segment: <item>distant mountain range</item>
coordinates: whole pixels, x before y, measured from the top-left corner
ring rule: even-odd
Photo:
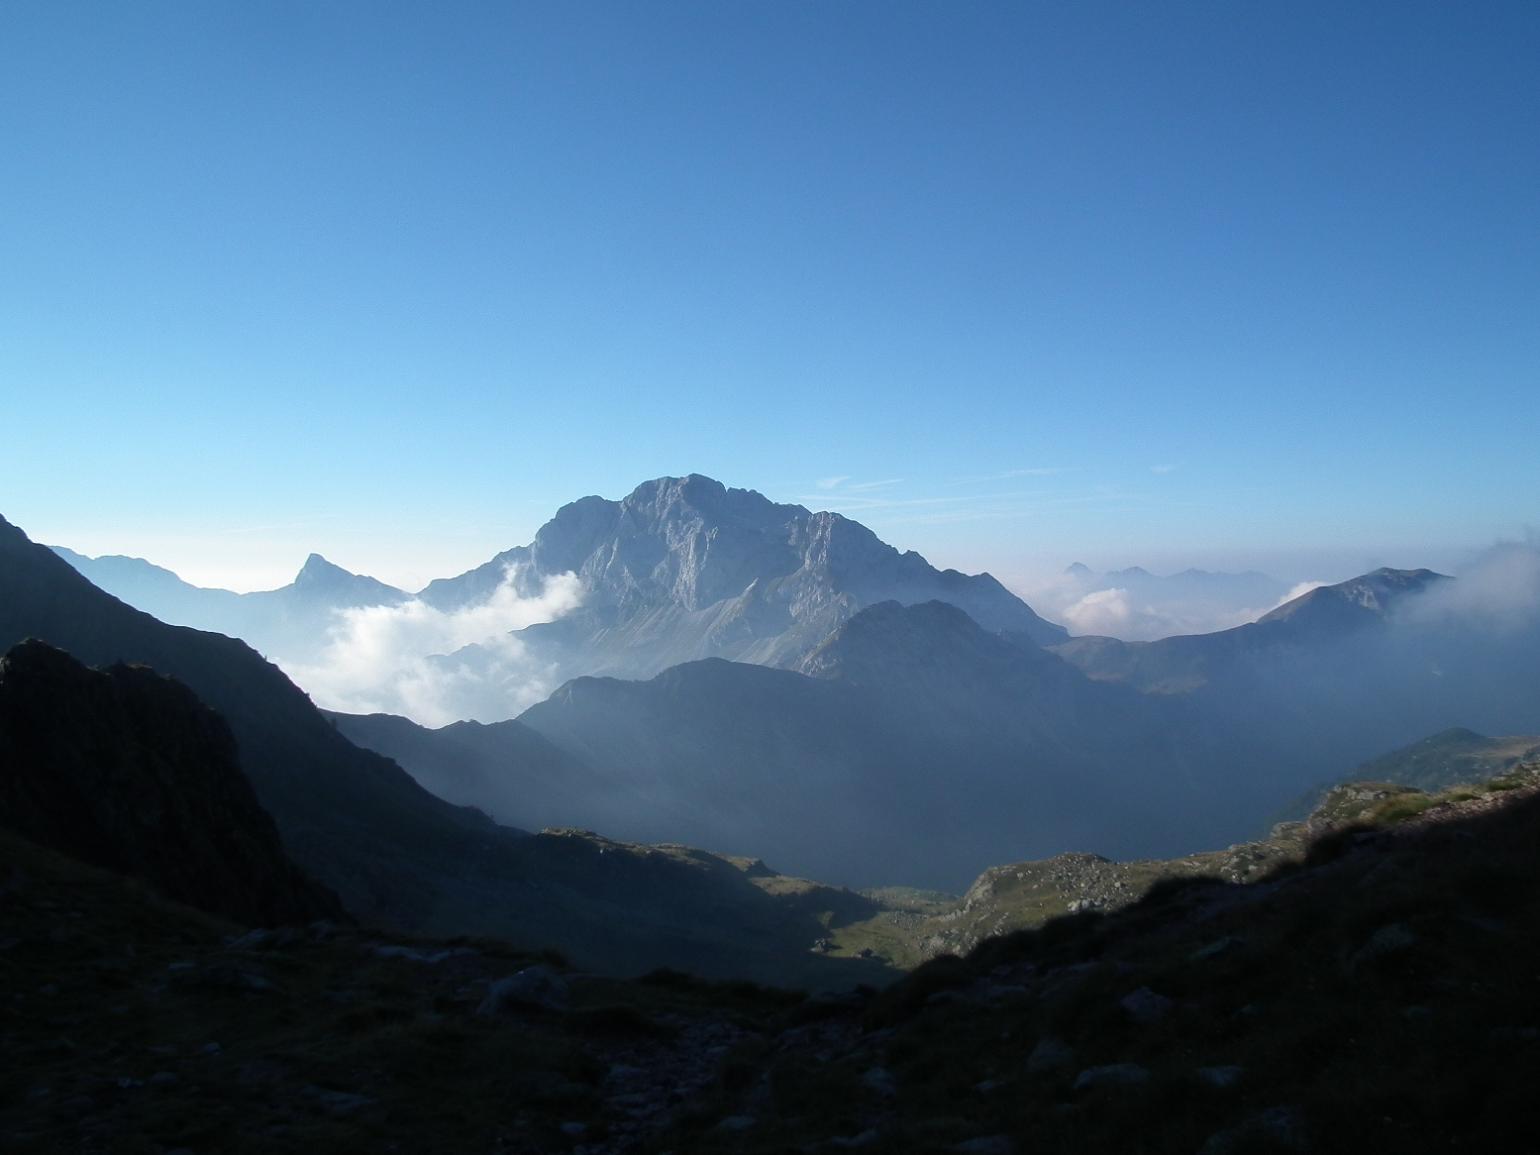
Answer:
[[[388,717],[333,716],[344,734],[401,762],[431,788],[484,807],[503,820],[542,824],[560,816],[636,841],[679,840],[716,849],[745,848],[786,870],[856,886],[895,882],[947,888],[964,886],[984,861],[1091,844],[1115,854],[1138,854],[1211,835],[1225,826],[1213,800],[1227,798],[1211,758],[1196,766],[1178,738],[1193,731],[1184,705],[1089,681],[1055,655],[990,634],[954,605],[882,602],[845,622],[793,671],[710,659],[675,666],[646,681],[577,678],[512,722],[431,731]]]
[[[1126,682],[1143,691],[1172,694],[1193,690],[1214,681],[1236,676],[1247,663],[1265,663],[1283,653],[1334,645],[1365,630],[1386,626],[1389,614],[1401,599],[1417,594],[1448,578],[1428,570],[1405,571],[1381,569],[1340,584],[1316,588],[1248,624],[1209,634],[1175,636],[1148,642],[1125,642],[1106,637],[1081,637],[1053,645],[1053,650],[1097,680]]]
[[[1045,621],[991,576],[937,570],[916,552],[899,553],[861,525],[838,514],[772,502],[751,490],[731,489],[699,474],[646,482],[618,502],[590,496],[562,507],[527,546],[511,548],[465,574],[433,581],[414,596],[446,615],[484,605],[505,586],[521,597],[539,597],[551,579],[572,573],[578,580],[582,604],[562,618],[518,631],[523,650],[553,683],[585,674],[648,678],[677,663],[710,657],[792,668],[844,621],[867,606],[890,600],[906,605],[937,599],[958,606],[986,628],[1043,643],[1066,639],[1064,629]],[[195,587],[145,560],[116,557],[91,559],[57,546],[56,551],[100,587],[165,620],[240,636],[282,664],[314,660],[339,610],[401,604],[414,595],[342,569],[313,554],[293,583],[278,590],[241,595]],[[500,658],[481,644],[442,657],[441,671],[485,677]]]
[[[572,830],[536,836],[494,823],[477,810],[450,805],[424,789],[391,760],[350,743],[278,669],[239,640],[161,622],[94,587],[62,559],[0,518],[0,648],[39,638],[92,666],[146,665],[181,682],[228,721],[242,770],[296,862],[336,892],[349,912],[369,922],[421,933],[498,935],[515,942],[562,949],[578,964],[612,973],[636,973],[657,966],[824,985],[876,976],[882,965],[820,958],[806,949],[833,912],[865,911],[871,904],[850,892],[785,878],[749,859],[730,859],[677,847],[666,850],[629,846]],[[24,747],[0,745],[0,775],[10,780],[27,769],[20,761]],[[75,711],[72,741],[89,741],[88,720]],[[106,773],[109,764],[78,758],[81,773]],[[127,737],[106,743],[105,753],[120,759]],[[52,804],[26,812],[57,816]],[[63,695],[54,694],[59,710],[70,709]],[[89,789],[83,776],[68,789]],[[89,670],[70,675],[91,682]],[[0,826],[14,814],[0,810]]]
[[[1067,638],[1065,630],[1045,621],[992,577],[937,570],[915,552],[902,553],[882,542],[867,528],[838,514],[775,503],[750,490],[730,489],[700,474],[645,482],[619,502],[590,497],[563,507],[537,534],[532,545],[507,551],[485,565],[456,578],[431,583],[419,596],[437,609],[454,610],[484,597],[510,571],[526,588],[561,573],[576,573],[583,589],[583,607],[558,621],[528,628],[521,635],[538,657],[556,662],[567,676],[589,674],[645,678],[684,661],[710,657],[792,668],[856,612],[886,600],[908,605],[937,599],[959,607],[988,631],[1016,633],[1040,644]]]
[[[697,845],[746,847],[794,871],[861,885],[893,880],[948,889],[960,886],[986,861],[1086,848],[1111,857],[1164,856],[1251,836],[1328,768],[1348,766],[1435,729],[1469,719],[1498,732],[1532,731],[1540,720],[1540,651],[1534,626],[1491,633],[1428,599],[1457,583],[1427,571],[1386,571],[1314,590],[1251,624],[1213,634],[1142,643],[1079,637],[1044,648],[1014,635],[986,631],[954,605],[879,603],[852,616],[789,671],[718,661],[681,664],[645,682],[580,677],[510,723],[476,730],[473,750],[463,727],[437,732],[382,718],[336,720],[353,739],[394,756],[422,781],[513,821],[559,814],[632,838],[681,837]]]
[[[369,577],[354,574],[312,553],[291,584],[275,590],[243,593],[191,585],[171,571],[140,558],[112,555],[90,558],[60,545],[51,549],[101,589],[166,623],[190,626],[243,639],[266,655],[301,660],[313,660],[323,644],[339,610],[379,605],[401,605],[411,595]]]
[[[1112,635],[1125,640],[1150,640],[1176,635],[1210,632],[1253,620],[1285,600],[1292,588],[1286,583],[1259,572],[1228,573],[1191,569],[1168,575],[1156,575],[1138,566],[1099,573],[1078,562],[1067,567],[1057,580],[1042,585],[1032,596],[1058,620],[1065,622],[1075,634]]]
[[[1265,605],[1278,601],[1289,588],[1287,584],[1257,571],[1234,573],[1189,568],[1171,575],[1157,575],[1138,565],[1099,573],[1079,562],[1066,567],[1065,575],[1074,579],[1087,589],[1120,588],[1136,594],[1169,602],[1206,600],[1223,602],[1238,608]]]
[[[1381,571],[1310,593],[1237,630],[1145,644],[1035,634],[1008,602],[987,624],[953,599],[805,605],[745,645],[776,665],[696,657],[639,680],[578,676],[515,720],[429,729],[395,717],[327,715],[242,641],[160,622],[122,603],[0,521],[0,887],[6,900],[7,1046],[14,1055],[0,1133],[25,1149],[106,1149],[127,1134],[171,1145],[334,1147],[385,1135],[420,1148],[562,1150],[583,1139],[698,1152],[753,1149],[1124,1150],[1152,1142],[1162,1151],[1507,1149],[1528,1115],[1537,931],[1537,738],[1488,739],[1447,719],[1515,736],[1540,731],[1540,558],[1457,581],[1424,571]],[[1305,822],[1208,854],[1304,783],[1394,745],[1359,772],[1416,782],[1485,777],[1437,796],[1381,781],[1333,789]],[[619,623],[700,613],[667,576],[706,545],[662,549],[649,586],[590,574],[577,580]],[[861,893],[777,872],[806,862],[861,881],[974,881],[960,897],[891,887]],[[578,632],[563,653],[659,661],[652,633]],[[361,923],[239,933],[249,924],[341,915],[286,856],[336,893]],[[300,619],[308,586],[339,583],[367,599],[391,596],[316,562],[285,596]],[[814,995],[698,980],[678,970],[837,990]],[[641,845],[577,828],[591,821],[665,844]],[[546,580],[525,560],[492,588]],[[1067,848],[1170,858],[1118,862]],[[663,521],[625,549],[670,539]],[[803,577],[814,594],[848,579]]]
[[[531,543],[411,595],[313,560],[292,587],[240,600],[271,622],[304,622],[315,637],[328,617],[367,605],[449,616],[477,612],[497,598],[543,598],[558,581],[576,585],[578,608],[512,635],[518,661],[499,645],[474,645],[434,658],[430,673],[487,689],[537,668],[553,688],[516,720],[428,729],[398,717],[333,715],[333,724],[358,743],[392,757],[436,793],[516,827],[581,826],[635,841],[670,840],[768,859],[778,869],[858,886],[893,882],[957,889],[988,863],[1082,849],[1110,856],[1168,856],[1245,837],[1325,774],[1450,725],[1503,734],[1540,731],[1540,627],[1532,620],[1482,626],[1446,594],[1466,587],[1426,570],[1383,570],[1308,593],[1238,628],[1144,643],[1065,635],[988,576],[943,571],[883,544],[859,524],[693,476],[648,481],[619,502],[587,497],[562,508]]]

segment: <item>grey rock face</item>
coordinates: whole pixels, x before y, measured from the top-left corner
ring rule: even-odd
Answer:
[[[594,674],[645,678],[681,662],[716,656],[774,666],[793,666],[842,623],[864,607],[889,600],[908,605],[937,599],[958,606],[989,631],[1022,635],[1042,644],[1064,640],[1064,630],[1043,620],[990,576],[936,570],[917,553],[900,553],[863,526],[842,516],[774,502],[753,491],[727,488],[708,477],[691,475],[646,482],[619,502],[591,496],[563,507],[528,546],[507,551],[478,569],[430,584],[418,596],[434,607],[450,611],[486,598],[512,568],[522,592],[535,592],[552,576],[573,572],[584,590],[583,607],[562,620],[521,631],[521,638],[544,660],[554,662],[564,677]]]

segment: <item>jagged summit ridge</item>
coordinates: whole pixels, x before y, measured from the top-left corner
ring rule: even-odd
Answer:
[[[292,583],[279,589],[245,594],[191,586],[173,573],[136,559],[90,558],[60,548],[56,552],[99,587],[164,620],[238,636],[292,669],[324,665],[329,644],[345,629],[343,611],[404,605],[414,598],[445,615],[480,607],[508,594],[537,599],[560,589],[562,605],[579,608],[519,631],[521,647],[549,687],[585,674],[648,678],[675,664],[715,657],[791,669],[852,615],[886,600],[909,606],[935,600],[955,606],[987,631],[1035,646],[1058,643],[1067,637],[989,575],[935,569],[920,553],[895,550],[866,527],[839,514],[773,501],[754,490],[729,487],[700,473],[645,481],[619,500],[590,495],[562,506],[528,544],[505,550],[471,571],[432,582],[415,595],[342,568],[318,553],[310,554]],[[489,702],[507,685],[509,715],[515,713],[524,686],[500,659],[491,635],[450,654],[434,656],[435,669],[486,687]]]
[[[1045,621],[991,576],[936,570],[919,553],[895,550],[865,526],[836,513],[777,503],[752,490],[732,488],[699,473],[646,481],[619,501],[589,496],[562,507],[527,546],[508,550],[475,570],[430,584],[419,596],[437,608],[451,610],[482,600],[511,576],[521,593],[538,592],[547,578],[573,572],[583,589],[583,608],[563,621],[523,631],[527,641],[570,676],[592,672],[646,678],[677,662],[717,656],[768,665],[793,666],[856,612],[885,600],[910,605],[937,599],[954,605],[991,632],[1009,632],[1043,645],[1064,639],[1064,630]]]

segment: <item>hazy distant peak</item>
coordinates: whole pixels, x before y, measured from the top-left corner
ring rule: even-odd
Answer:
[[[340,605],[396,604],[407,599],[408,594],[366,575],[355,574],[331,562],[318,553],[311,553],[288,590],[307,597],[324,597]]]
[[[1064,571],[1065,575],[1079,578],[1094,576],[1094,572],[1085,564],[1077,561],[1067,566]]]
[[[890,600],[870,605],[851,617],[798,665],[801,672],[817,677],[869,681],[892,676],[893,671],[922,666],[946,677],[957,667],[982,668],[1005,662],[1025,662],[1040,654],[1047,661],[1046,651],[1023,649],[980,627],[966,612],[952,604],[938,600],[906,605]]]
[[[294,580],[294,585],[315,584],[338,580],[345,580],[355,575],[331,562],[318,553],[311,552]]]
[[[162,577],[181,581],[180,577],[165,567],[157,565],[143,558],[126,555],[101,555],[94,558],[62,546],[52,545],[46,547],[78,569],[81,564],[94,563],[101,567],[112,567],[121,570],[135,569],[147,574],[154,574]]]
[[[1276,609],[1258,620],[1264,622],[1354,614],[1383,615],[1399,600],[1422,592],[1435,584],[1453,579],[1428,569],[1402,570],[1383,567],[1371,572],[1334,585],[1318,587]]]

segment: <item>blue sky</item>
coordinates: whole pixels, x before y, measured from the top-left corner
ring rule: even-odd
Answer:
[[[528,538],[559,504],[590,492],[619,497],[643,478],[697,470],[777,498],[843,510],[938,563],[1013,575],[1082,558],[1094,565],[1264,564],[1289,579],[1447,558],[1536,524],[1540,483],[1540,7],[1531,3],[997,4],[892,3],[126,4],[15,1],[0,11],[0,512],[41,540],[150,557],[201,580],[247,588],[285,581],[311,549],[405,586],[463,569]]]

